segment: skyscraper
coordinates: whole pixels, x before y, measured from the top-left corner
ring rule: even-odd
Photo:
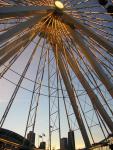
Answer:
[[[75,144],[74,131],[69,131],[68,134],[68,150],[75,150]]]
[[[60,149],[63,150],[68,150],[68,143],[67,138],[62,138],[60,141]]]
[[[31,131],[30,131],[27,136],[27,139],[33,143],[35,146],[35,133]]]

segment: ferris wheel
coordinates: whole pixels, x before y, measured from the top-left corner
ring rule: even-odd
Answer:
[[[8,128],[8,123],[11,122],[16,126],[16,122],[24,131],[22,135],[26,138],[29,131],[36,132],[39,125],[41,130],[40,118],[42,121],[42,128],[48,128],[47,138],[49,139],[48,146],[50,150],[56,145],[60,147],[60,141],[69,131],[73,131],[75,135],[75,147],[78,149],[82,147],[89,149],[94,147],[95,143],[99,143],[103,141],[108,142],[107,138],[113,135],[113,5],[113,1],[83,0],[5,0],[1,0],[0,3],[0,91],[2,91],[0,95],[0,102],[4,96],[7,100],[1,107],[1,113],[0,128],[4,127]],[[17,99],[25,99],[19,103]],[[39,115],[39,110],[42,110],[42,114]],[[22,122],[18,123],[19,117]],[[14,118],[10,117],[14,113]],[[22,113],[26,113],[25,117]]]

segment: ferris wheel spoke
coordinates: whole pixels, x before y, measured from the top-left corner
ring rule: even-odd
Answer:
[[[74,93],[74,92],[71,85],[68,77],[63,63],[59,52],[58,57],[57,59],[57,57],[55,53],[56,52],[54,52],[56,60],[56,62],[58,58],[58,63],[59,69],[63,79],[65,86],[67,90],[68,94],[69,95],[72,106],[75,113],[75,115],[77,119],[81,132],[82,135],[85,143],[86,147],[90,147],[90,142],[87,134],[86,131],[85,127],[83,123],[82,117],[80,115],[79,110],[77,105],[76,100]]]
[[[94,16],[90,16],[82,14],[78,17],[82,19],[81,20],[86,18],[90,21],[91,19],[91,21],[95,21],[103,23],[107,23],[105,22],[109,23],[112,23],[112,19],[111,21],[110,18],[105,18],[101,17],[97,16],[99,17]],[[75,16],[75,19],[78,14],[75,14],[78,12],[73,13],[75,12],[69,13],[71,12],[67,12],[68,14],[72,14],[74,18]]]
[[[104,119],[106,123],[113,134],[113,124],[110,118],[107,113],[104,109],[98,98],[92,89],[89,84],[80,70],[76,61],[74,59],[76,58],[72,58],[74,57],[70,55],[68,51],[64,50],[66,51],[64,52],[67,57],[67,60],[70,66],[81,83],[84,88],[87,92],[94,107],[96,107],[96,108],[100,113]],[[108,120],[109,118],[109,122]]]
[[[99,123],[99,125],[103,134],[105,138],[106,141],[107,138],[105,134],[105,131],[108,133],[109,136],[109,132],[107,128],[100,115],[98,112],[99,111],[96,111],[96,115]],[[105,127],[105,130],[104,129]]]
[[[21,48],[22,50],[19,51],[19,52],[18,51],[16,55],[14,55],[14,57],[10,61],[7,67],[5,66],[5,69],[0,73],[0,80],[4,75],[10,68],[20,56],[28,46],[34,38],[36,35],[33,36],[31,39],[31,40],[29,40],[28,43]],[[11,45],[10,44],[5,46],[4,49],[8,50],[9,47],[11,47],[12,44],[12,42]],[[30,36],[28,36],[28,34],[27,34],[27,37],[29,37],[29,39],[30,39]],[[17,39],[16,44],[19,42]],[[14,47],[14,44],[15,42],[13,44],[13,47]],[[29,34],[30,35],[30,34]]]
[[[95,33],[90,29],[78,21],[66,14],[62,17],[63,19],[63,21],[70,25],[72,24],[73,26],[73,23],[76,27],[76,28],[80,29],[88,36],[92,38],[104,47],[109,53],[113,54],[112,48],[113,50],[113,45],[106,40],[107,39],[102,38],[97,34]],[[69,18],[67,22],[66,21],[65,17],[68,18]]]
[[[59,74],[60,84],[61,90],[63,98],[64,105],[67,119],[68,123],[69,130],[71,130],[71,127],[69,117],[67,108],[66,101],[63,88],[62,85],[61,78]]]
[[[109,80],[112,76],[113,78],[113,73],[112,75],[113,69],[106,64],[107,63],[102,62],[102,60],[99,60],[99,61],[102,66],[106,71],[109,75],[110,76]]]
[[[0,57],[1,57],[12,50],[12,48],[15,49],[19,43],[20,44],[23,40],[24,41],[26,37],[29,39],[31,38],[29,37],[33,34],[30,34],[28,31],[28,33],[19,38],[14,41],[9,43],[10,44],[6,44],[3,48],[0,49]]]
[[[84,113],[81,105],[79,100],[79,96],[77,95],[77,91],[75,90],[74,85],[72,84],[73,81],[72,81],[72,79],[69,72],[69,68],[68,68],[68,74],[69,74],[70,80],[73,87],[73,90],[74,90],[76,97],[78,101],[78,104],[82,112],[83,116],[85,120],[86,124],[87,125],[90,135],[94,144],[94,139],[92,134],[86,118],[85,113]],[[65,48],[63,48],[64,49],[64,51],[62,51],[62,53],[64,56],[66,58],[67,62],[66,63],[69,64],[71,68],[72,68],[71,65],[70,65],[68,60],[71,58],[72,59],[72,57],[70,57],[70,58],[68,56],[67,54],[68,52],[67,53]],[[75,68],[78,69],[78,68],[76,68],[76,65],[74,66]],[[74,60],[73,62],[75,62]],[[62,49],[61,49],[62,50]],[[69,59],[68,58],[69,58]],[[71,62],[72,62],[72,61]],[[73,63],[74,64],[74,63]],[[73,69],[72,69],[73,70]],[[82,77],[81,77],[82,78]],[[80,80],[79,81],[80,81]]]
[[[10,58],[16,54],[16,52],[17,54],[19,50],[20,51],[23,46],[27,44],[28,40],[25,40],[21,42],[16,46],[17,47],[13,49],[9,52],[7,52],[7,54],[0,59],[0,66],[1,66],[6,62],[9,60],[10,60]]]
[[[10,7],[1,7],[0,10],[0,17],[1,19],[5,18],[14,17],[31,16],[44,14],[48,13],[46,12],[51,9],[52,11],[52,8],[51,7],[43,6],[14,6]]]
[[[100,52],[96,46],[95,45],[95,44],[92,45],[90,40],[90,42],[86,41],[90,44],[89,46],[90,50],[91,50],[95,57],[100,63],[101,64],[105,67],[105,69],[108,69],[106,70],[108,73],[109,74],[112,76],[113,75],[109,72],[111,71],[112,73],[113,70],[112,65],[113,65],[111,61],[110,63],[110,60],[111,56],[110,58],[107,56],[108,57],[104,56],[105,54],[103,56],[102,52]],[[103,59],[98,57],[97,58],[97,53],[94,53],[97,52],[104,58],[105,61],[103,61]],[[109,66],[108,64],[109,62]],[[94,51],[95,49],[95,52]],[[106,67],[107,67],[108,68],[106,68]]]
[[[29,0],[25,0],[25,4],[33,5],[46,6],[50,5],[55,1],[53,0],[41,0],[35,1]]]
[[[14,56],[7,66],[5,66],[5,68],[0,74],[0,80],[4,75],[10,68],[20,56],[23,52],[27,46],[23,49],[23,50],[19,52],[15,55]]]
[[[85,90],[87,90],[87,87],[84,87],[84,85],[83,85],[85,83],[87,82],[88,83],[86,80],[84,80],[85,78],[84,78],[84,75],[83,76],[80,74],[81,77],[81,80],[78,78],[81,83],[85,89]],[[99,103],[100,103],[100,106],[104,107],[101,104],[99,101],[98,97],[97,98],[94,96],[94,97],[92,97],[92,100],[91,97],[89,96],[91,101],[92,101],[94,97],[96,98],[97,101],[98,101],[97,103],[98,103],[97,105],[97,110],[99,105]],[[105,134],[104,133],[103,127],[101,126],[101,123],[99,123],[103,134],[104,136],[106,138]],[[98,111],[96,110],[96,106],[94,106],[94,104],[95,102],[94,103],[92,102],[93,106],[94,106],[94,109],[95,111]],[[106,117],[108,116],[108,115],[104,109],[103,112],[105,112],[105,114],[107,114],[107,116]],[[89,132],[90,132],[91,136],[92,137],[92,135],[90,129],[89,129]],[[81,80],[83,79],[84,81],[83,84],[82,83]],[[90,87],[91,90],[94,92],[93,89]],[[78,67],[74,66],[74,69]],[[102,114],[102,111],[99,111],[99,112],[101,112],[100,114]],[[102,120],[102,124],[104,124],[103,120]],[[106,130],[109,136],[109,132]],[[72,60],[72,55],[70,60]],[[73,64],[76,64],[76,63],[74,63],[74,61],[73,61]],[[109,122],[105,121],[106,122],[106,124]],[[78,70],[81,71],[79,69],[77,70],[78,73]],[[71,67],[73,71],[73,68]],[[88,92],[90,92],[90,90]],[[86,122],[86,124],[88,123]],[[107,105],[107,106],[110,107]],[[98,118],[98,116],[97,117]],[[112,123],[112,121],[111,122]],[[75,73],[76,74],[76,73]],[[98,87],[98,86],[97,86]],[[76,91],[75,91],[76,92]],[[90,93],[91,94],[91,93]],[[88,94],[89,95],[89,94]],[[95,94],[94,94],[95,95]],[[99,102],[99,103],[98,103]],[[81,106],[80,106],[81,107]],[[109,109],[110,109],[110,108]],[[105,118],[105,117],[104,117]],[[106,118],[107,119],[107,118]],[[110,119],[110,118],[109,118]],[[92,140],[93,140],[93,139]]]
[[[91,25],[87,23],[84,23],[94,30],[95,29],[96,29],[95,32],[96,34],[98,31],[98,34],[101,38],[101,36],[105,36],[105,38],[104,39],[108,41],[110,44],[113,40],[110,40],[113,38],[113,34],[111,33],[110,32],[110,28],[108,33],[105,29],[101,29],[100,27],[95,27],[95,25]],[[89,22],[90,22],[90,21],[89,20]]]
[[[89,47],[93,54],[94,54],[96,60],[97,58],[98,62],[100,62],[101,66],[104,67],[108,76],[109,76],[109,81],[112,76],[112,71],[113,71],[113,68],[112,68],[112,62],[110,60],[111,57],[109,58],[108,56],[106,57],[101,53],[100,52],[94,44],[92,46],[91,41],[88,42],[88,44],[90,44]],[[99,56],[97,56],[98,55],[98,53],[100,54],[101,58],[99,58]],[[98,53],[96,53],[97,51]],[[81,58],[82,59],[82,58]],[[83,61],[84,62],[84,61]],[[85,63],[84,63],[85,64]],[[109,65],[108,65],[109,64]],[[91,69],[91,68],[90,69]]]
[[[17,38],[16,42],[18,41],[18,42],[19,43],[15,43],[15,41],[10,44],[5,46],[5,48],[3,47],[4,48],[0,50],[2,51],[0,51],[3,56],[0,58],[0,66],[1,66],[9,60],[11,59],[9,58],[12,58],[16,53],[17,55],[17,53],[22,51],[22,48],[26,47],[28,44],[28,43],[32,41],[32,39],[37,35],[35,34],[36,35],[31,34],[31,36],[29,32],[27,35],[28,35],[26,39],[23,35],[22,38],[21,38],[18,40]],[[7,47],[8,46],[10,47]]]
[[[110,58],[113,59],[113,56],[108,54],[108,53],[105,53],[105,50],[104,53],[103,52],[104,49],[101,47],[102,46],[96,43],[95,43],[95,41],[93,41],[91,39],[89,41],[85,39],[87,41],[88,45],[89,45],[90,49],[94,49],[95,52],[97,52],[97,54],[98,54],[103,57],[102,58],[104,58],[106,62],[108,62],[110,65],[113,66],[113,64],[112,61],[110,60]],[[100,50],[100,49],[102,49]],[[102,51],[101,51],[102,50]],[[93,51],[92,52],[93,52]]]
[[[78,100],[79,105],[85,120],[87,126],[92,140],[93,144],[95,143],[94,137],[92,133],[91,129],[88,123],[86,115],[83,109],[79,99],[80,99],[75,89],[75,93]]]
[[[79,5],[84,4],[90,1],[91,0],[85,0],[84,1],[74,2],[76,3],[72,6],[76,5]]]
[[[29,110],[27,121],[26,126],[24,137],[26,138],[26,136],[30,128],[34,133],[34,131],[36,120],[36,115],[38,107],[40,95],[40,92],[42,84],[43,77],[44,73],[46,60],[47,54],[46,52],[44,56],[43,57],[44,49],[45,39],[43,42],[42,50],[41,52],[39,61],[38,66],[36,72],[35,80],[33,88],[32,96],[31,98]],[[41,36],[37,43],[36,48],[37,49],[39,45],[40,41],[41,43],[42,38]],[[43,68],[41,72],[40,71],[41,63],[43,60]],[[41,82],[40,83],[38,86],[38,87],[37,89],[37,82]],[[37,96],[35,93],[37,90],[38,89],[38,94]],[[24,145],[24,140],[23,143]]]
[[[97,90],[103,101],[105,102],[106,106],[108,107],[112,115],[113,115],[113,111],[111,109],[106,100],[104,97],[103,93],[102,93],[101,87],[102,85],[99,85],[97,83],[98,80],[96,81],[96,79],[95,78],[99,78],[96,75],[94,71],[95,71],[90,68],[91,67],[86,64],[85,62],[84,63],[88,71],[88,74],[90,74],[91,77],[92,77],[92,80],[89,78],[89,76],[86,74],[87,78],[89,79],[90,82],[93,85],[93,87],[95,87],[96,90]],[[83,71],[85,73],[84,68],[79,64],[80,67]],[[92,80],[94,80],[92,81]],[[93,82],[93,81],[95,81]],[[86,69],[85,69],[86,70]],[[98,106],[98,105],[97,106]],[[101,114],[101,113],[100,114]]]
[[[105,61],[104,62],[102,58],[101,59],[99,57],[97,58],[97,55],[96,54],[94,54],[94,52],[92,51],[95,56],[96,59],[100,62],[100,64],[102,64],[107,69],[109,75],[110,74],[112,76],[112,74],[110,73],[110,71],[112,72],[113,70],[112,66],[113,66],[112,62],[110,61],[109,57],[104,56],[97,48],[96,46],[94,46],[94,44],[92,46],[91,43],[91,42],[89,47],[91,50],[93,49],[94,50],[97,52],[104,58]],[[109,63],[109,66],[108,63]],[[106,67],[107,67],[107,68]]]
[[[96,79],[94,77],[93,72],[92,70],[91,72],[89,67],[87,67],[88,71],[90,74],[95,84],[100,95],[109,109],[112,115],[113,115],[113,111],[112,110],[108,104],[107,101],[104,96],[100,88],[97,83]]]
[[[71,43],[68,48],[70,49],[71,45]],[[63,30],[63,29],[66,27],[62,28],[62,32]],[[65,36],[66,36],[66,35],[65,34]],[[68,41],[67,42],[68,44]],[[93,45],[94,47],[94,44]],[[93,47],[93,49],[94,49],[94,48]],[[69,51],[70,53],[70,50]],[[73,50],[72,49],[72,51],[73,51]],[[78,54],[77,53],[77,55],[78,55]],[[70,59],[71,59],[71,58],[70,57]],[[84,62],[84,64],[85,64],[85,63]],[[81,67],[82,69],[82,66]],[[91,68],[90,67],[90,69],[91,69]]]
[[[72,13],[76,12],[75,13],[79,12],[77,13],[82,15],[84,12],[84,16],[85,14],[87,18],[87,14],[88,16],[97,15],[104,15],[104,16],[108,14],[108,13],[104,11],[102,12],[96,11],[92,12],[87,10],[88,11],[83,12],[85,11],[75,11],[72,9],[68,9],[66,10]]]
[[[74,39],[77,44],[79,45],[80,49],[80,50],[85,56],[89,61],[92,66],[98,75],[100,79],[105,86],[112,97],[113,97],[113,91],[112,93],[113,87],[112,81],[111,83],[110,81],[106,74],[100,65],[96,60],[95,62],[95,57],[88,47],[86,45],[82,39],[80,38],[82,38],[77,32],[73,33],[73,32],[70,28],[70,32]]]
[[[112,31],[113,29],[112,27],[108,26],[102,25],[102,22],[101,24],[96,21],[92,21],[84,19],[81,18],[80,20],[84,21],[86,26],[87,24],[90,28],[98,30],[95,32],[99,32],[99,31],[101,32],[97,34],[100,35],[100,33],[102,33],[109,36],[110,37],[108,38],[113,37],[113,34],[109,31]],[[99,27],[94,26],[96,25]]]
[[[28,28],[32,28],[35,24],[37,24],[40,19],[42,19],[43,16],[45,16],[45,14],[43,15],[36,16],[24,22],[17,24],[19,25],[13,26],[15,27],[11,29],[4,33],[0,35],[0,40],[1,38],[0,43],[1,44],[3,44],[5,42],[18,34]]]
[[[16,86],[16,87],[13,93],[9,102],[3,115],[0,121],[0,127],[2,127],[4,123],[10,109],[14,101],[18,91],[22,82],[24,78],[24,76],[25,76],[32,61],[32,59],[36,51],[37,47],[35,47],[29,59],[23,72],[22,75],[19,80],[17,85]]]

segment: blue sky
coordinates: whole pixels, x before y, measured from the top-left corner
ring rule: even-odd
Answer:
[[[16,132],[22,135],[24,135],[27,118],[32,93],[21,88],[20,88],[16,97],[13,105],[8,115],[4,125],[3,127]],[[48,95],[48,91],[47,87],[43,86],[43,87],[40,93],[45,94],[40,96],[39,107],[38,106],[37,119],[35,131],[37,137],[36,138],[36,145],[38,145],[38,135],[41,135],[43,132],[46,135],[45,140],[48,141],[48,112],[49,114],[48,107],[48,96],[44,96],[44,95]],[[5,75],[0,81],[0,117],[2,116],[4,111],[11,96],[14,90],[15,86],[15,85],[10,82],[5,79],[7,79],[17,84],[18,81],[20,76],[9,70]],[[35,45],[36,44],[32,43],[31,44],[11,68],[13,70],[20,74],[22,74],[22,72]],[[60,98],[60,102],[61,120],[61,125],[62,137],[67,137],[67,135],[68,131],[69,131],[65,112],[62,98]],[[26,75],[26,77],[34,81],[36,73],[37,65],[39,61],[39,57],[41,49],[39,47],[31,65]],[[75,139],[77,147],[78,148],[84,147],[84,144],[79,130],[77,130],[78,126],[73,115],[72,114],[70,118],[74,123],[75,121],[75,127],[73,128],[77,131],[75,131]],[[92,128],[92,132],[95,138],[96,143],[97,142],[103,138],[103,136],[99,126],[95,126]],[[33,89],[33,82],[25,79],[24,80],[21,85],[21,86],[26,88],[32,91]],[[52,136],[53,142],[53,147],[59,148],[58,147],[59,144],[58,139],[58,133],[55,132],[55,137],[54,135]],[[83,88],[77,80],[76,78],[72,80],[75,86],[76,86],[77,90],[81,90],[77,93],[82,93]],[[86,115],[90,118],[89,121],[88,119],[90,125],[91,120],[92,118],[94,124],[93,125],[97,123],[97,119],[96,118],[93,114],[93,111],[92,111]],[[85,95],[79,98],[83,106],[86,99],[89,104],[91,104],[90,103],[89,99],[87,95]],[[44,76],[43,84],[48,86],[47,79],[48,81],[47,73],[45,73]],[[67,103],[70,114],[73,113],[72,109],[69,103],[70,103],[68,98],[66,99]],[[93,107],[91,106],[88,105],[84,106],[84,111],[88,111]],[[106,93],[106,98],[108,99],[110,98],[108,93]],[[107,16],[103,18],[110,19],[112,19],[111,18]],[[1,69],[0,67],[0,73],[4,68],[3,66]],[[97,8],[92,11],[98,11],[98,9],[99,8]],[[103,11],[104,9],[103,8],[99,11]],[[80,5],[78,5],[82,7],[84,4]],[[64,95],[67,95],[66,91]],[[110,26],[113,25],[111,22]],[[92,0],[92,2],[94,2],[95,3],[96,2]],[[53,72],[54,70],[56,68],[53,68]],[[53,81],[56,82],[56,79]],[[72,72],[72,76],[74,76],[73,74]],[[52,101],[55,99],[51,99]],[[72,122],[71,125],[73,126]],[[104,24],[107,25],[109,24]],[[47,68],[47,63],[46,66]]]

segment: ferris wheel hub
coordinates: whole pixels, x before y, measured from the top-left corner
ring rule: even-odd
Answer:
[[[58,0],[55,1],[55,6],[57,9],[61,9],[62,10],[64,8],[64,4],[62,2]]]

